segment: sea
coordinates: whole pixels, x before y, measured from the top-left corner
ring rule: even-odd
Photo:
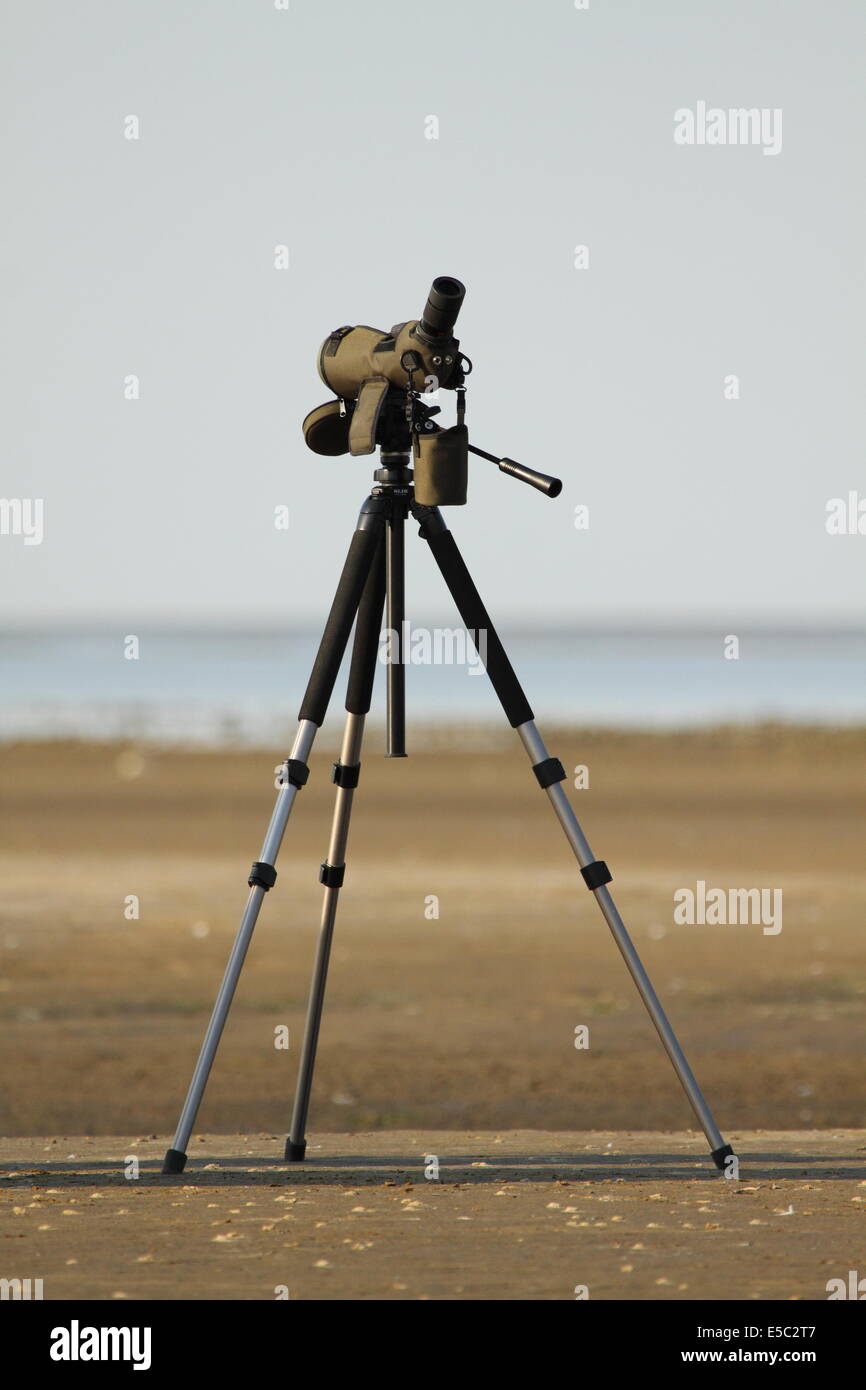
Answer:
[[[59,739],[111,740],[210,747],[281,747],[292,732],[321,633],[311,629],[273,632],[144,630],[134,635],[119,631],[0,634],[0,739],[7,741]],[[736,634],[707,630],[503,630],[500,634],[538,720],[557,725],[657,730],[761,722],[832,725],[866,724],[866,631],[747,631]],[[451,630],[431,630],[411,628],[407,634],[407,718],[410,730],[444,726],[491,727],[505,720],[476,652]],[[384,720],[386,650],[382,644],[370,721]],[[347,660],[336,687],[326,726],[339,730]]]

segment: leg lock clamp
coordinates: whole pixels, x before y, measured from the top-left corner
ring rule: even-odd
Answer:
[[[283,786],[288,783],[298,788],[302,788],[308,780],[309,774],[309,767],[303,761],[296,759],[286,759],[275,768],[278,785]]]
[[[558,782],[565,780],[566,774],[561,761],[554,757],[550,757],[533,766],[533,770],[541,788],[544,789]]]
[[[353,789],[358,786],[361,763],[344,765],[338,762],[333,764],[332,780],[338,787],[346,789]]]
[[[319,878],[320,882],[326,886],[338,888],[342,886],[344,880],[346,864],[343,864],[334,866],[324,862],[320,867]]]
[[[275,884],[277,877],[277,870],[271,865],[265,862],[255,861],[252,866],[247,884],[251,887],[257,886],[263,888],[266,892]]]
[[[604,861],[594,861],[580,870],[588,888],[594,890],[612,881],[612,874]]]

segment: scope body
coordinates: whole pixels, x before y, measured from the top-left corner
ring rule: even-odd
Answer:
[[[339,397],[351,401],[358,396],[365,381],[384,377],[391,385],[405,389],[407,381],[406,355],[412,353],[413,380],[417,391],[425,391],[448,386],[459,373],[459,343],[447,334],[430,341],[420,329],[420,321],[416,320],[397,325],[388,333],[366,325],[348,326],[336,330],[325,339],[319,351],[318,368],[321,379]]]
[[[555,497],[562,488],[559,480],[470,445],[464,417],[465,403],[464,381],[473,364],[460,352],[453,330],[466,292],[463,283],[453,277],[441,276],[433,282],[420,318],[396,324],[387,332],[368,325],[346,325],[331,332],[318,350],[318,372],[335,397],[311,411],[302,424],[307,446],[321,456],[369,455],[377,448],[413,456],[415,501],[424,506],[461,505],[466,501],[469,452],[497,463],[501,471]],[[425,405],[417,398],[443,387],[458,391],[457,424],[444,430],[430,418],[439,410]]]

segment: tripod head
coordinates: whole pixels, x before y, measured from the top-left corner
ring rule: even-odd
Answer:
[[[465,418],[465,380],[473,368],[452,332],[466,291],[462,283],[451,277],[436,277],[420,319],[398,323],[387,333],[365,325],[346,325],[331,332],[318,352],[318,374],[337,397],[309,412],[302,425],[307,446],[323,456],[368,455],[378,446],[385,453],[413,455],[415,499],[424,506],[462,505],[467,501],[468,455],[472,453],[496,463],[500,470],[555,498],[561,491],[561,480],[539,473],[506,457],[501,458],[469,444]],[[457,392],[457,424],[445,430],[433,420],[441,409],[420,400],[442,388]]]

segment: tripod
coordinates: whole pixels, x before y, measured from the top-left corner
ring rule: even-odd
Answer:
[[[289,756],[279,768],[276,802],[259,859],[253,864],[248,881],[250,893],[213,1010],[172,1145],[164,1156],[163,1174],[180,1173],[184,1168],[191,1134],[263,899],[278,877],[274,866],[296,795],[308,780],[308,757],[326,712],[354,622],[355,632],[345,705],[347,716],[339,760],[333,765],[336,801],[327,857],[320,870],[324,901],[286,1159],[299,1162],[305,1158],[307,1120],[337,905],[345,871],[345,858],[353,796],[358,784],[365,717],[369,711],[383,610],[393,643],[387,671],[387,755],[405,757],[404,576],[405,522],[410,513],[417,522],[476,647],[480,632],[486,636],[486,670],[510,724],[515,728],[528,755],[535,778],[548,797],[577,860],[585,885],[594,895],[708,1141],[714,1162],[723,1172],[733,1151],[722,1137],[614,903],[608,886],[613,878],[604,861],[596,860],[564,791],[565,772],[560,761],[550,756],[534,723],[534,715],[439,508],[415,502],[408,453],[383,447],[373,489],[362,507],[299,713],[299,727]],[[559,482],[469,446],[471,451],[498,462],[501,468],[555,496]]]

